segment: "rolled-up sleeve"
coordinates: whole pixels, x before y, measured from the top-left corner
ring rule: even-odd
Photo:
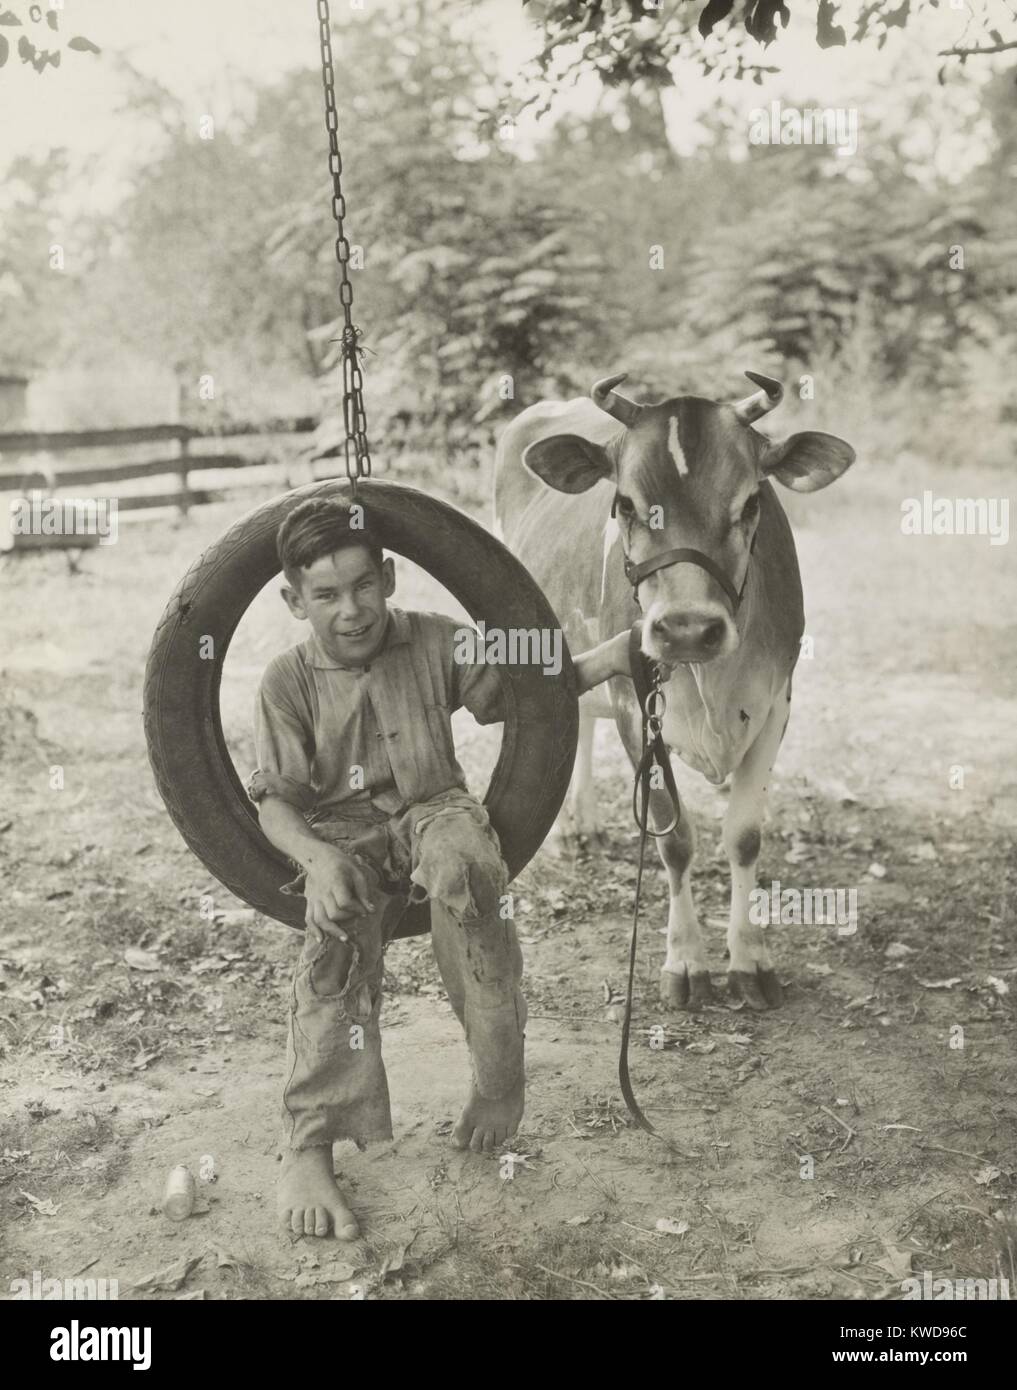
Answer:
[[[479,650],[480,640],[473,626],[442,617],[443,639],[447,644],[448,677],[453,708],[466,707],[479,724],[489,724],[503,721],[505,717],[503,678],[496,666],[461,659],[465,649],[473,654]],[[474,635],[472,642],[467,642],[463,639],[471,631]]]
[[[316,800],[311,778],[312,730],[294,706],[277,671],[270,668],[263,679],[255,702],[255,737],[258,766],[251,775],[247,787],[248,794],[255,803],[268,795],[277,796],[302,811],[311,810]]]
[[[502,678],[496,667],[464,664],[456,667],[456,705],[466,707],[480,725],[500,722],[505,719],[505,707]]]

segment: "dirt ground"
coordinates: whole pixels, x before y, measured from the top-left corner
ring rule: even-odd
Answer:
[[[5,564],[0,683],[0,912],[0,1297],[16,1278],[117,1278],[122,1297],[575,1299],[896,1298],[909,1275],[1017,1279],[1017,1065],[1014,1048],[1017,779],[1017,584],[1012,549],[977,537],[902,537],[898,524],[903,496],[1005,493],[1002,478],[858,466],[834,489],[792,501],[814,654],[801,661],[760,860],[761,883],[859,889],[857,933],[816,926],[771,927],[786,1005],[762,1016],[722,1003],[698,1015],[663,1012],[655,997],[666,908],[665,879],[653,860],[643,918],[632,1064],[636,1095],[681,1156],[631,1127],[617,1088],[617,1046],[635,862],[627,765],[612,727],[599,726],[597,777],[607,844],[540,855],[516,882],[516,918],[527,962],[529,1108],[510,1157],[459,1155],[447,1140],[467,1078],[466,1052],[423,938],[391,947],[383,1022],[396,1140],[363,1151],[339,1145],[335,1160],[366,1233],[354,1246],[281,1236],[275,1225],[276,1119],[283,1067],[285,993],[299,937],[230,898],[185,847],[152,788],[140,720],[143,665],[152,629],[182,570],[243,508],[205,507],[187,522],[124,524],[118,545],[93,551],[73,578],[59,555],[29,555]],[[272,653],[301,636],[272,591],[251,607],[228,658],[222,705],[231,748],[242,772],[251,766],[249,715],[255,681]],[[688,772],[679,779],[700,827],[694,886],[721,984],[728,877],[716,823],[726,798]],[[176,1225],[158,1211],[165,1175],[178,1162],[199,1175],[199,1213]],[[483,788],[499,736],[465,722],[460,749],[475,788]],[[430,580],[404,566],[396,602],[456,610]]]

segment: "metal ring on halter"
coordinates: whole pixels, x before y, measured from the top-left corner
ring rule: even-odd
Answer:
[[[660,721],[666,712],[666,698],[662,689],[655,687],[650,690],[645,699],[643,709],[648,720]]]

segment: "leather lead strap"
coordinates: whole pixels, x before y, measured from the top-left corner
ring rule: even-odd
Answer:
[[[672,832],[679,822],[681,811],[678,793],[665,744],[658,728],[651,731],[651,719],[647,712],[647,700],[655,689],[649,661],[641,651],[641,623],[636,623],[631,630],[629,648],[630,671],[641,711],[642,737],[642,753],[635,777],[633,804],[636,821],[640,831],[639,853],[630,944],[626,1000],[619,1059],[619,1084],[627,1109],[638,1126],[680,1156],[687,1157],[672,1141],[658,1132],[642,1111],[632,1089],[628,1063],[638,931],[638,919],[647,840],[651,835],[656,838]],[[665,786],[672,803],[672,818],[666,830],[657,831],[649,829],[649,805],[653,764],[660,767]]]

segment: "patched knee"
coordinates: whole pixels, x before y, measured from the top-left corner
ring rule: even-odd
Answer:
[[[482,862],[456,859],[449,862],[440,856],[436,862],[423,859],[414,875],[426,889],[429,897],[443,905],[461,920],[483,918],[497,912],[505,886],[505,873],[500,866]]]
[[[439,902],[461,920],[485,917],[497,912],[507,885],[507,871],[492,836],[476,833],[468,817],[448,815],[436,830],[422,837],[411,881],[424,889],[431,900]],[[458,821],[463,834],[452,839],[454,821]]]

